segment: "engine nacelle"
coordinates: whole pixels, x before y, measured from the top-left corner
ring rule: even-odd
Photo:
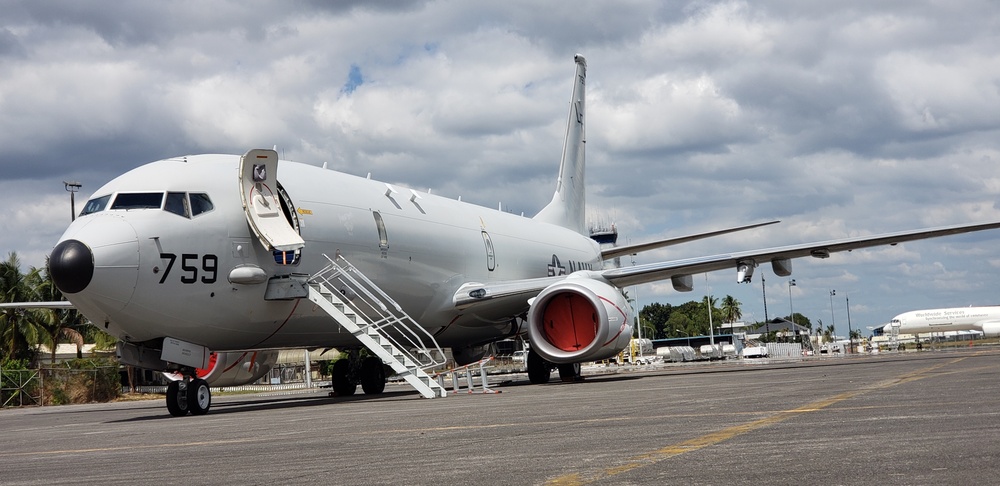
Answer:
[[[566,279],[543,290],[531,304],[528,317],[528,333],[531,346],[539,356],[554,364],[575,363],[605,359],[616,355],[629,345],[632,333],[632,309],[620,290],[606,281],[593,278],[587,275],[571,275]]]
[[[271,370],[272,366],[278,361],[278,350],[267,350],[265,351],[251,351],[210,353],[208,369],[196,369],[197,377],[207,380],[208,384],[215,387],[232,386],[237,386],[255,382]],[[173,380],[178,380],[182,378],[178,373],[164,373],[167,378]]]

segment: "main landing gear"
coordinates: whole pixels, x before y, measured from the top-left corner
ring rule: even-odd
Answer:
[[[349,396],[355,393],[359,383],[365,394],[382,394],[386,384],[386,371],[381,359],[372,356],[362,357],[358,351],[348,351],[348,356],[335,362],[331,371],[331,383],[333,390],[330,396]]]
[[[189,414],[195,415],[203,415],[207,413],[211,405],[211,393],[207,381],[199,378],[193,378],[185,371],[183,379],[171,382],[167,387],[166,404],[170,415],[177,417]]]
[[[555,365],[547,361],[537,354],[533,349],[529,349],[527,357],[527,373],[531,384],[541,384],[548,383],[553,368],[557,368],[560,376],[560,380],[564,382],[572,382],[583,381],[580,363],[572,363]]]

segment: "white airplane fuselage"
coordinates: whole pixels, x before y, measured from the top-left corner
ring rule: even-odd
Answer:
[[[239,155],[202,155],[157,161],[127,172],[95,192],[94,198],[122,193],[206,193],[215,208],[190,218],[158,208],[106,209],[81,216],[67,229],[60,241],[72,239],[88,242],[94,254],[94,275],[88,287],[68,297],[91,321],[127,341],[140,342],[169,336],[218,350],[353,345],[353,337],[339,329],[329,317],[305,299],[264,300],[265,283],[230,283],[233,269],[257,266],[270,277],[291,274],[313,274],[329,262],[324,256],[342,255],[382,288],[444,346],[490,342],[517,331],[511,317],[528,311],[527,299],[505,308],[489,307],[489,315],[456,309],[452,299],[462,283],[519,280],[601,268],[600,248],[593,240],[572,230],[488,208],[410,190],[309,165],[280,161],[277,176],[293,212],[291,219],[305,242],[295,265],[277,264],[274,256],[250,230],[239,195]],[[380,233],[375,217],[381,218],[384,231]]]
[[[896,316],[892,319],[886,330],[896,327],[899,334],[919,334],[954,331],[979,331],[988,336],[995,336],[1000,335],[1000,306],[983,306],[979,307],[969,307],[947,308],[909,311]]]

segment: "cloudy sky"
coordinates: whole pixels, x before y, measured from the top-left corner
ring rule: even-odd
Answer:
[[[0,253],[18,252],[25,266],[40,266],[70,219],[69,198],[62,181],[80,181],[77,210],[93,191],[120,173],[155,159],[198,153],[244,153],[248,148],[277,146],[283,158],[341,170],[492,207],[533,214],[550,199],[562,144],[576,52],[588,58],[588,201],[593,221],[617,225],[622,241],[637,242],[780,218],[781,225],[639,255],[638,263],[942,225],[1000,220],[1000,7],[990,1],[739,2],[638,0],[615,2],[535,2],[397,1],[370,8],[366,2],[127,2],[1,2],[0,33]],[[751,321],[765,317],[759,274],[764,273],[769,317],[793,310],[846,332],[848,297],[853,328],[879,325],[902,311],[932,307],[999,304],[1000,230],[794,262],[796,287],[761,266],[752,285],[735,285],[735,271],[708,275],[712,294],[736,296]],[[655,301],[678,304],[704,296],[706,277],[697,275],[694,293],[675,294],[666,283],[632,289],[642,305]]]

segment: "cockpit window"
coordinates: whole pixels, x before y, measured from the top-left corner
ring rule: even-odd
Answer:
[[[112,210],[146,209],[158,209],[161,207],[164,193],[119,193],[116,197],[111,207]]]
[[[188,208],[187,194],[182,192],[167,192],[166,199],[164,206],[164,210],[171,213],[179,215],[186,218],[190,218],[190,212]]]
[[[207,194],[203,193],[190,193],[190,203],[192,216],[197,216],[203,213],[213,210],[214,206]]]
[[[79,215],[81,216],[102,211],[105,209],[110,199],[111,195],[107,195],[95,198],[88,201]]]

